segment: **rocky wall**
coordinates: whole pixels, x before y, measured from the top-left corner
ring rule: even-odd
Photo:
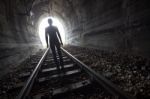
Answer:
[[[150,5],[147,0],[94,0],[65,0],[67,1],[62,0],[58,1],[59,0],[53,0],[59,2],[60,4],[55,4],[55,5],[54,9],[58,9],[57,5],[61,8],[60,13],[63,12],[65,18],[67,18],[66,22],[69,23],[65,26],[67,26],[67,33],[66,31],[67,36],[66,39],[68,44],[88,47],[92,47],[105,50],[116,50],[122,52],[126,52],[130,54],[134,54],[141,55],[146,57],[150,57],[150,36],[149,32],[150,22]]]
[[[108,50],[112,51],[113,50],[121,52],[126,52],[130,54],[143,55],[141,56],[150,57],[150,35],[149,31],[150,27],[150,7],[149,0],[1,0],[0,3],[0,53],[0,70],[2,71],[10,65],[15,63],[17,65],[19,61],[23,60],[27,57],[32,53],[36,52],[41,47],[41,43],[38,34],[38,25],[41,19],[46,16],[51,16],[59,18],[63,23],[65,29],[66,37],[66,43],[72,45],[82,46],[96,48],[104,50]],[[8,63],[5,61],[9,61]]]
[[[38,50],[41,46],[41,42],[40,41],[34,25],[31,20],[32,16],[31,15],[27,13],[23,4],[23,3],[18,0],[1,0],[0,3],[0,43],[0,76],[2,76],[7,73],[11,71],[11,69],[15,68],[20,63],[32,54],[38,51]]]

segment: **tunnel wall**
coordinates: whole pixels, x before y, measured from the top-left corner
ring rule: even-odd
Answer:
[[[37,32],[37,28],[39,19],[43,14],[48,15],[59,18],[62,20],[66,33],[66,43],[72,45],[82,46],[95,48],[112,51],[113,50],[121,52],[125,52],[138,55],[142,55],[150,58],[150,35],[149,31],[150,27],[150,7],[149,0],[89,0],[33,0],[34,2],[31,0],[1,0],[0,5],[1,9],[0,10],[0,71],[4,71],[0,75],[10,70],[22,61],[32,53],[34,53],[41,47],[41,43]]]
[[[126,52],[130,54],[133,54],[142,55],[146,57],[150,57],[150,26],[150,4],[147,2],[150,0],[97,0],[67,0],[72,7],[72,11],[68,10],[63,4],[64,9],[65,10],[60,12],[65,13],[64,17],[66,17],[71,22],[67,24],[67,35],[66,39],[68,44],[75,45],[79,46],[92,47],[104,50],[113,50],[122,52]]]
[[[38,38],[39,38],[34,26],[34,24],[32,21],[32,16],[24,10],[24,8],[18,0],[1,0],[0,3],[0,43],[0,77],[14,69],[18,64],[24,60],[30,55],[38,51],[39,47],[40,45],[41,47],[41,43]]]

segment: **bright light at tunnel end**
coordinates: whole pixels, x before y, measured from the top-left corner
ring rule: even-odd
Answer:
[[[51,18],[53,20],[53,24],[55,27],[56,25],[59,30],[63,43],[65,44],[65,36],[64,27],[63,26],[57,18],[50,17],[46,17],[47,18],[42,19],[39,25],[39,36],[41,41],[44,48],[46,48],[46,44],[45,35],[45,28],[49,26],[48,21],[49,18]]]

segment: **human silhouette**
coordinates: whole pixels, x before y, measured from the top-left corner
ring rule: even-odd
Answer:
[[[57,27],[52,25],[53,22],[52,19],[48,19],[49,26],[45,29],[45,36],[47,45],[47,49],[50,43],[50,48],[51,48],[54,60],[57,67],[58,72],[59,71],[61,66],[61,69],[64,69],[63,62],[62,54],[61,51],[60,46],[63,45],[61,37],[59,31]],[[59,62],[57,59],[57,53],[59,57]]]

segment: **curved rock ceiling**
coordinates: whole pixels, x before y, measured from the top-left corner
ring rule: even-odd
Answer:
[[[64,26],[66,35],[66,40],[68,44],[75,45],[79,46],[92,47],[104,50],[116,50],[122,52],[128,52],[149,57],[150,57],[150,48],[149,44],[150,40],[149,26],[150,20],[150,4],[147,2],[150,0],[1,0],[0,3],[0,51],[0,71],[7,71],[5,66],[10,68],[15,66],[22,61],[27,57],[41,48],[41,43],[38,34],[38,26],[41,19],[45,17],[50,16],[56,17],[60,19]]]

